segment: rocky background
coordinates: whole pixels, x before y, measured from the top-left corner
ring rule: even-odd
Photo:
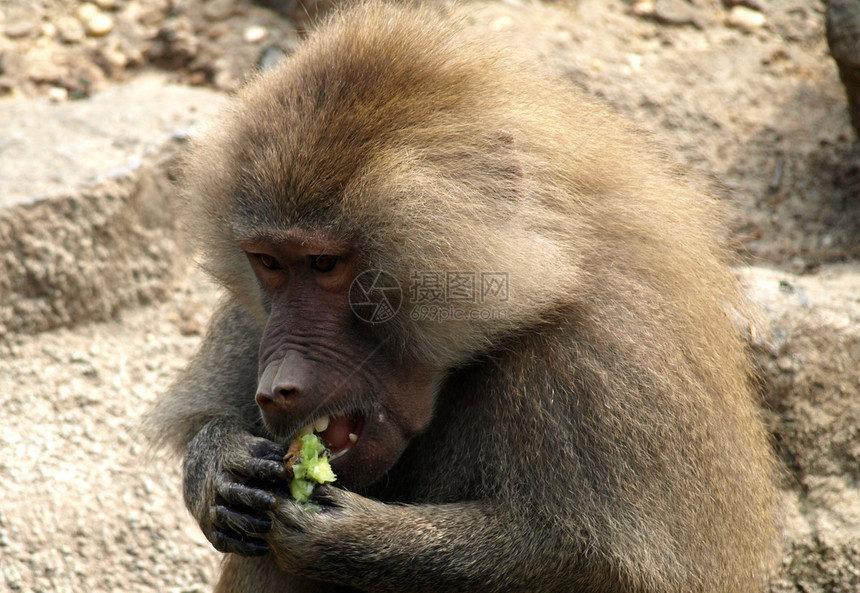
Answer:
[[[149,451],[138,428],[141,416],[195,350],[219,292],[194,269],[175,216],[175,159],[190,132],[217,122],[217,109],[246,76],[288,54],[328,5],[324,2],[220,0],[5,0],[0,6],[0,592],[209,591],[219,560],[182,507],[177,460]],[[637,122],[685,169],[704,177],[726,201],[729,237],[742,263],[737,271],[764,312],[753,341],[762,367],[763,409],[784,467],[785,555],[771,592],[854,593],[860,590],[860,148],[851,129],[843,87],[825,40],[825,3],[817,0],[585,0],[546,4],[506,0],[481,3],[473,26],[504,31],[513,42],[532,48],[540,65],[560,72]]]

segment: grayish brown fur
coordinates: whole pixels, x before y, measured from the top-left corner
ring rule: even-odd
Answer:
[[[407,287],[413,270],[507,271],[510,289],[504,320],[438,323],[402,315],[379,330],[401,352],[449,373],[438,394],[434,420],[381,481],[341,500],[346,517],[337,525],[310,518],[299,540],[276,511],[269,543],[274,553],[259,559],[229,556],[221,591],[323,590],[320,583],[289,589],[287,571],[304,572],[297,542],[314,550],[317,578],[368,591],[601,591],[742,593],[760,590],[775,551],[775,498],[772,455],[749,382],[750,364],[734,319],[746,305],[718,240],[719,212],[713,200],[683,181],[630,125],[563,81],[543,74],[497,40],[464,32],[461,9],[446,17],[430,9],[369,3],[338,13],[279,67],[252,80],[214,129],[195,143],[187,172],[190,216],[207,270],[230,290],[197,357],[148,419],[162,442],[185,454],[193,437],[214,420],[238,434],[267,438],[254,403],[259,341],[267,315],[238,238],[257,225],[306,229],[359,242],[368,267],[390,271]],[[186,475],[186,481],[208,485],[206,472]],[[209,448],[231,447],[230,438],[206,443]]]

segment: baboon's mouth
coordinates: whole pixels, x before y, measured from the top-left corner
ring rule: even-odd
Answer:
[[[310,424],[299,430],[299,436],[313,432],[318,434],[331,453],[332,460],[345,453],[357,442],[363,426],[363,416],[357,412],[343,412],[320,417]]]

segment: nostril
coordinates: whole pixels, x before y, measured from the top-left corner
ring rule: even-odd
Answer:
[[[255,397],[255,401],[260,408],[264,410],[269,410],[273,409],[276,405],[276,397],[272,393],[264,392],[258,392]]]
[[[290,399],[299,395],[299,390],[297,387],[290,385],[286,385],[282,386],[276,386],[274,390],[278,397],[284,400]]]
[[[262,409],[268,411],[276,411],[284,408],[291,400],[299,395],[299,391],[295,386],[286,385],[284,386],[277,386],[271,390],[264,390],[257,393],[255,399],[258,406]]]

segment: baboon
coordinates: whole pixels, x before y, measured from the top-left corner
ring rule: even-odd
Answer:
[[[737,593],[761,590],[776,548],[774,464],[754,396],[742,324],[746,305],[719,239],[720,214],[713,200],[690,184],[626,122],[490,34],[480,35],[466,25],[468,8],[439,10],[368,2],[334,13],[291,57],[252,80],[213,128],[193,143],[184,175],[190,227],[200,245],[201,265],[228,290],[199,352],[148,419],[159,440],[184,455],[184,501],[214,547],[227,554],[218,592],[321,591],[594,592]],[[289,498],[282,456],[295,435],[313,424],[331,450],[336,483],[315,488],[312,509]]]
[[[836,62],[842,83],[845,87],[851,124],[857,134],[860,134],[860,45],[857,41],[860,37],[860,0],[829,0],[826,5],[826,35],[831,55]]]

